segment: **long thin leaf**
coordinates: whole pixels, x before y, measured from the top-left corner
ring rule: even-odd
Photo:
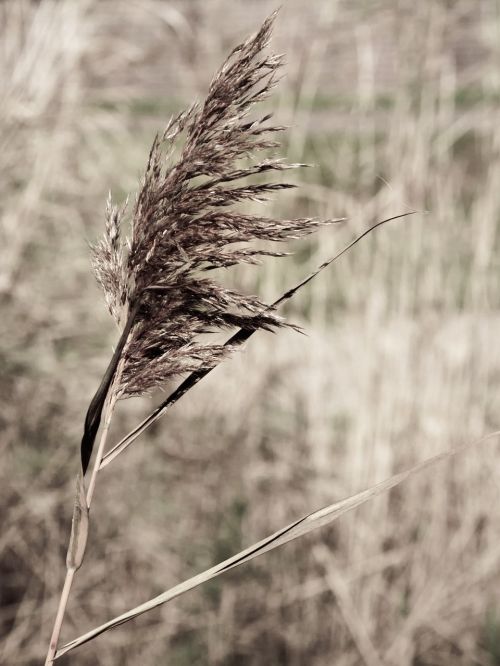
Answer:
[[[495,431],[478,440],[436,455],[414,466],[408,470],[395,475],[369,488],[305,516],[211,568],[173,587],[152,599],[97,627],[66,644],[57,653],[57,658],[109,630],[133,619],[140,615],[160,606],[218,576],[288,542],[304,535],[335,520],[347,512],[364,504],[369,500],[390,490],[417,473],[439,462],[450,458],[463,450],[500,435],[500,431]]]
[[[105,454],[102,460],[100,470],[107,465],[130,446],[140,435],[156,421],[165,414],[168,409],[172,406],[219,364],[210,367],[198,370],[192,373],[148,416],[135,428]],[[323,263],[312,273],[296,285],[288,290],[269,306],[269,310],[274,309],[290,298],[298,291],[312,280],[322,271],[346,253],[367,235],[379,227],[391,221],[415,214],[416,210],[405,213],[388,218],[378,222],[370,227],[357,237],[333,257]],[[253,335],[256,329],[241,328],[226,341],[225,345],[233,347],[241,345]]]
[[[90,461],[95,441],[100,425],[103,408],[125,345],[130,332],[134,324],[137,307],[134,307],[129,314],[126,324],[122,332],[116,348],[98,388],[89,405],[84,424],[84,431],[81,442],[80,451],[81,455],[82,475],[86,474]]]

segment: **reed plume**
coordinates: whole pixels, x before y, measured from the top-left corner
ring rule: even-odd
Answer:
[[[195,378],[210,370],[238,345],[214,343],[207,334],[235,327],[245,332],[244,337],[259,329],[274,330],[287,324],[259,298],[223,286],[208,272],[242,263],[258,263],[262,256],[284,256],[282,252],[257,247],[254,242],[282,241],[304,237],[322,225],[338,221],[310,218],[278,219],[241,211],[237,204],[266,201],[271,194],[294,186],[278,179],[241,183],[250,176],[266,176],[302,166],[268,155],[279,146],[275,136],[285,128],[271,123],[271,113],[252,119],[251,113],[256,104],[266,99],[276,84],[283,59],[281,55],[265,54],[276,13],[268,18],[257,33],[234,49],[215,76],[203,104],[195,104],[171,120],[162,134],[155,137],[135,205],[129,219],[127,205],[120,207],[108,199],[104,237],[92,246],[92,264],[109,309],[121,329],[120,340],[87,413],[81,447],[82,468],[78,478],[72,533],[67,560],[67,574],[46,663],[51,663],[55,657],[62,621],[74,574],[83,561],[88,528],[88,511],[102,460],[111,417],[117,400],[150,392],[170,378],[190,371]],[[83,479],[89,466],[103,411],[106,417],[86,497]],[[124,235],[125,224],[130,224],[130,239]]]
[[[280,252],[260,249],[250,244],[254,241],[282,241],[307,235],[326,222],[308,218],[282,220],[233,210],[232,205],[249,201],[264,201],[271,193],[294,186],[282,181],[240,185],[241,180],[249,176],[279,172],[299,166],[266,156],[240,168],[238,161],[280,146],[274,137],[283,127],[270,124],[270,114],[255,120],[248,119],[252,108],[268,96],[275,84],[282,56],[261,54],[268,42],[273,21],[273,15],[264,24],[256,36],[235,48],[213,80],[203,106],[195,105],[171,120],[163,134],[154,139],[142,185],[134,207],[130,243],[123,239],[121,230],[124,211],[109,203],[105,237],[93,249],[94,268],[112,314],[121,323],[134,312],[134,323],[126,352],[121,380],[117,389],[123,397],[146,393],[173,376],[213,363],[229,352],[227,347],[199,340],[201,334],[234,327],[273,329],[283,325],[283,321],[258,298],[226,288],[207,276],[210,270],[242,263],[255,263],[262,255],[281,256]],[[173,159],[176,142],[182,135],[186,135],[178,160]]]

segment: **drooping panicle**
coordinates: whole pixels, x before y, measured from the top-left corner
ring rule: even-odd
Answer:
[[[329,221],[304,218],[283,220],[241,212],[236,204],[251,201],[264,201],[273,193],[293,186],[280,181],[241,183],[247,177],[281,172],[301,165],[288,164],[281,159],[260,154],[280,146],[274,137],[285,128],[270,123],[271,115],[251,119],[250,114],[256,104],[266,98],[276,83],[283,57],[265,53],[275,16],[271,15],[255,35],[234,49],[213,79],[204,104],[195,105],[171,120],[163,134],[155,138],[131,221],[132,230],[130,248],[120,238],[120,214],[116,207],[109,206],[105,238],[94,249],[94,265],[111,311],[117,319],[121,312],[135,312],[134,324],[125,350],[119,391],[125,396],[147,392],[173,375],[216,364],[232,348],[209,342],[202,334],[233,327],[274,329],[284,322],[258,298],[225,288],[206,274],[212,269],[243,263],[257,263],[261,255],[280,256],[284,253],[249,245],[255,241],[281,241],[305,236]]]

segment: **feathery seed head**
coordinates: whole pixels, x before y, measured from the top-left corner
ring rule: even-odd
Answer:
[[[155,137],[131,220],[132,232],[130,247],[122,240],[120,230],[125,211],[108,202],[105,236],[93,249],[93,265],[113,317],[122,322],[133,313],[134,322],[124,354],[120,392],[123,397],[147,392],[176,374],[216,365],[232,348],[200,340],[200,334],[233,327],[273,329],[284,324],[259,298],[225,288],[207,276],[208,270],[243,263],[257,263],[260,256],[280,256],[284,253],[259,249],[247,244],[256,241],[282,241],[307,235],[328,222],[307,218],[285,220],[244,213],[234,209],[233,205],[248,201],[265,201],[270,194],[294,186],[280,182],[239,183],[245,177],[284,171],[301,165],[288,164],[277,158],[255,158],[262,151],[279,146],[274,137],[283,127],[270,124],[271,115],[253,120],[248,115],[255,105],[267,97],[276,83],[282,57],[262,53],[268,43],[275,15],[273,13],[254,36],[235,48],[212,80],[205,103],[191,107],[171,120],[162,135]],[[173,157],[174,149],[182,134],[184,141],[177,161]],[[252,161],[246,166],[239,166],[242,159]]]

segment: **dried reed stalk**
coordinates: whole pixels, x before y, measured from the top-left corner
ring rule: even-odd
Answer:
[[[283,57],[264,53],[276,14],[270,16],[255,35],[235,48],[213,79],[204,104],[196,104],[170,121],[162,135],[155,138],[131,219],[131,240],[123,237],[122,229],[127,210],[108,203],[104,238],[93,247],[93,265],[110,310],[122,329],[120,340],[87,413],[81,447],[81,460],[67,563],[67,573],[52,634],[46,664],[53,662],[73,578],[83,560],[88,530],[88,515],[114,409],[118,399],[146,393],[175,375],[211,368],[232,351],[233,347],[200,340],[200,335],[237,326],[247,331],[276,329],[286,324],[258,298],[225,288],[207,275],[210,270],[242,263],[257,263],[261,255],[282,256],[279,252],[259,249],[250,244],[254,241],[280,241],[302,237],[333,220],[320,221],[310,218],[282,220],[241,212],[233,206],[242,202],[265,200],[271,193],[293,187],[281,181],[239,184],[247,176],[276,174],[297,166],[270,156],[258,158],[259,153],[279,147],[274,136],[285,128],[270,124],[271,115],[251,120],[252,108],[267,97],[275,85]],[[86,495],[84,483],[104,409],[105,420]],[[185,138],[175,161],[174,151],[181,137]],[[241,158],[253,158],[248,166],[240,166]]]
[[[120,339],[87,413],[81,447],[81,469],[79,473],[67,563],[67,571],[45,665],[53,663],[73,579],[83,561],[88,531],[89,513],[99,469],[110,462],[172,404],[257,330],[274,330],[287,324],[276,313],[276,308],[338,257],[331,259],[269,307],[259,299],[224,287],[207,274],[211,270],[243,263],[258,263],[260,256],[284,256],[281,252],[260,249],[251,244],[255,241],[282,241],[304,237],[320,227],[340,220],[318,220],[313,218],[277,219],[243,212],[234,205],[251,201],[265,201],[271,194],[294,186],[280,180],[240,184],[241,180],[251,176],[275,174],[304,165],[289,164],[278,158],[258,155],[279,146],[274,136],[285,128],[270,123],[271,114],[252,120],[250,113],[258,102],[265,100],[275,85],[283,57],[264,53],[276,14],[270,16],[255,35],[235,48],[213,79],[203,105],[195,104],[171,120],[164,132],[154,139],[143,181],[129,220],[126,205],[120,208],[108,200],[105,235],[92,249],[93,266],[110,311],[121,328]],[[174,393],[122,442],[105,454],[110,423],[118,400],[147,393],[171,378],[183,373],[191,373]],[[240,329],[224,344],[218,344],[203,335],[230,328]],[[84,479],[89,467],[103,412],[104,422],[86,494]],[[125,220],[132,226],[130,240],[122,235]],[[243,158],[250,163],[241,167]]]

